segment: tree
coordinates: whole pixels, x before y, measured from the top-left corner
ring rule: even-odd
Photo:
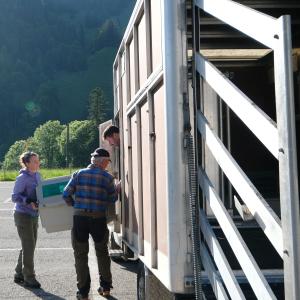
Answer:
[[[68,150],[69,162],[71,166],[76,167],[80,167],[85,166],[89,163],[90,157],[90,153],[97,147],[99,143],[98,136],[98,130],[96,125],[93,121],[89,120],[79,121],[75,120],[69,124],[69,139]],[[62,132],[59,141],[60,151],[62,156],[66,157],[67,131],[66,127]]]
[[[109,110],[108,107],[108,103],[105,97],[102,89],[98,87],[97,87],[91,91],[89,97],[89,104],[88,108],[89,118],[91,120],[97,125],[107,120],[108,118],[108,114]]]
[[[112,97],[111,90],[112,78],[107,76],[106,71],[99,72],[99,64],[103,70],[110,70],[114,58],[112,54],[116,51],[121,39],[121,33],[124,29],[136,0],[84,0],[43,0],[14,0],[6,1],[0,0],[0,102],[1,106],[0,113],[0,160],[4,160],[4,155],[12,144],[17,140],[25,139],[33,134],[34,128],[49,120],[58,120],[65,122],[75,118],[81,119],[86,118],[86,104],[84,97],[89,91],[91,82],[95,80],[101,84],[106,93],[106,97],[111,101]],[[73,106],[73,102],[78,102]]]
[[[62,131],[63,131],[66,126],[59,123],[61,122],[57,121],[49,121],[40,126],[35,130],[33,138],[35,144],[37,148],[37,151],[40,156],[42,164],[47,168],[62,166],[63,162],[63,157],[59,149],[59,145],[58,141]]]
[[[8,170],[16,170],[20,168],[19,158],[22,153],[26,151],[33,151],[35,150],[30,147],[30,140],[18,140],[11,146],[5,156],[4,160],[3,167]]]

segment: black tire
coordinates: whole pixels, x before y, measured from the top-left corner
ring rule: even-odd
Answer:
[[[142,262],[138,263],[140,264],[138,269],[137,278],[137,300],[145,300],[145,289],[146,291],[145,283],[146,285],[145,278],[145,268],[143,263]]]
[[[139,265],[137,276],[137,300],[146,300],[146,294],[147,296],[147,300],[151,300],[155,299],[160,300],[180,300],[178,299],[195,300],[194,296],[182,295],[177,295],[169,291],[146,267],[140,260]]]

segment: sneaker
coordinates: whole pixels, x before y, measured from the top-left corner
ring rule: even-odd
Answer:
[[[41,285],[35,278],[30,279],[24,280],[24,286],[29,288],[38,289],[42,286]]]
[[[17,283],[23,283],[24,281],[24,277],[22,273],[17,274],[17,272],[14,276],[14,282]]]
[[[79,300],[89,300],[88,295],[83,295],[78,291],[76,295],[76,299]]]
[[[98,291],[99,295],[106,297],[109,297],[110,295],[110,288],[107,288],[99,287]]]

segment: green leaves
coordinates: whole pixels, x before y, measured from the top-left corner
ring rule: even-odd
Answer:
[[[67,128],[64,129],[60,136],[59,141],[60,151],[65,157],[68,155],[70,166],[75,167],[79,167],[86,166],[90,161],[90,155],[93,151],[99,144],[98,129],[96,124],[92,120],[76,121],[69,122],[69,141],[67,146]],[[65,152],[68,151],[68,153]]]
[[[95,122],[91,120],[76,121],[76,120],[69,123],[69,139],[67,136],[67,126],[59,123],[61,122],[57,121],[49,121],[40,126],[35,130],[34,135],[26,140],[20,140],[15,142],[9,149],[5,156],[3,168],[7,170],[15,170],[20,169],[19,158],[22,153],[26,151],[33,151],[39,154],[42,168],[73,167],[79,167],[86,166],[90,161],[90,155],[99,144],[99,135],[97,126]],[[66,160],[67,156],[69,165],[66,165]]]
[[[19,159],[20,155],[27,150],[27,142],[24,140],[21,140],[17,141],[12,145],[7,153],[6,153],[3,165],[3,169],[16,170],[20,168]]]
[[[52,168],[61,165],[63,161],[63,156],[60,151],[59,142],[59,138],[62,132],[66,126],[65,125],[61,125],[59,121],[49,121],[44,124],[38,127],[35,131],[33,137],[34,142],[37,148],[37,151],[40,156],[41,161],[43,166],[47,168]]]

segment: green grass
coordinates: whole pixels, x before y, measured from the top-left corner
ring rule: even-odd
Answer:
[[[74,171],[79,169],[81,168],[73,168],[71,169],[41,169],[40,172],[42,176],[43,179],[47,179],[55,177],[69,175]],[[19,173],[19,171],[7,170],[1,170],[0,173],[0,181],[14,181],[16,177]]]

